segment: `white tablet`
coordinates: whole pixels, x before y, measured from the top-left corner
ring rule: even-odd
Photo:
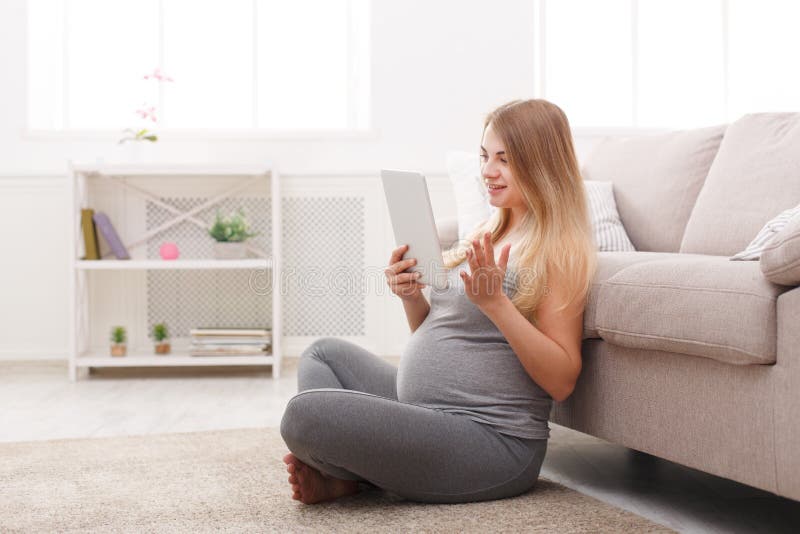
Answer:
[[[437,289],[444,289],[448,287],[447,271],[444,267],[442,253],[425,178],[422,173],[413,171],[382,169],[381,176],[397,247],[405,244],[409,246],[402,259],[417,258],[417,264],[409,268],[404,272],[422,272],[419,281]]]

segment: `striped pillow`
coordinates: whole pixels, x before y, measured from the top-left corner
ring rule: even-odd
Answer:
[[[730,257],[729,260],[759,260],[763,251],[772,238],[785,227],[791,218],[800,212],[800,205],[783,211],[778,215],[766,223],[756,236],[745,249]]]
[[[613,183],[609,181],[600,181],[584,180],[584,184],[587,195],[587,200],[597,251],[635,251],[635,248],[629,238],[619,216],[613,192]]]

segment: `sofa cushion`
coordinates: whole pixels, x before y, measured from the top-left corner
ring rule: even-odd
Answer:
[[[789,288],[768,282],[761,273],[758,262],[730,262],[727,257],[678,255],[672,258],[639,263],[624,268],[605,282],[599,290],[596,313],[596,327],[600,337],[611,343],[626,347],[666,351],[711,358],[731,364],[773,364],[776,359],[776,297]]]
[[[585,180],[609,181],[614,183],[614,194],[620,218],[636,251],[677,252],[694,203],[707,175],[725,130],[725,126],[712,127],[627,138],[604,138],[593,146],[582,165],[581,171]]]
[[[600,338],[596,328],[596,322],[595,315],[599,290],[602,284],[622,269],[634,264],[673,257],[676,253],[667,253],[632,251],[628,252],[601,252],[597,252],[597,269],[593,279],[584,312],[584,322],[582,339]]]
[[[729,126],[690,216],[680,248],[682,252],[731,256],[744,249],[766,222],[779,213],[800,203],[800,113],[759,113],[746,115]]]

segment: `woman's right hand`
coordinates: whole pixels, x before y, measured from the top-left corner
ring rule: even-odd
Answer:
[[[417,264],[416,258],[401,259],[403,255],[408,249],[408,245],[403,245],[393,250],[389,261],[389,265],[384,272],[386,276],[387,283],[394,294],[404,300],[410,301],[418,299],[422,295],[422,289],[426,285],[418,280],[422,273],[417,272],[402,272],[411,267]]]

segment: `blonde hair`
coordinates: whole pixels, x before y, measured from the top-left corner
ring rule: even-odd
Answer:
[[[484,122],[484,131],[490,125],[504,143],[507,161],[515,182],[528,208],[521,222],[521,238],[515,245],[513,268],[518,272],[517,291],[512,298],[513,305],[530,321],[535,324],[537,307],[549,290],[547,286],[548,273],[557,273],[567,286],[567,298],[557,309],[562,311],[575,300],[586,298],[596,267],[596,251],[586,201],[586,193],[574,150],[568,118],[558,106],[544,99],[512,100],[489,113]],[[490,230],[492,243],[498,242],[509,229],[511,209],[500,207],[494,216],[476,227],[471,233],[444,252],[444,264],[449,270],[462,263],[473,240]]]

